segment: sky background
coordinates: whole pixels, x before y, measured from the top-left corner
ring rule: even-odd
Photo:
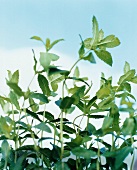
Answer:
[[[28,83],[33,74],[32,71],[33,61],[32,48],[36,51],[38,59],[39,57],[39,52],[44,50],[41,43],[30,39],[31,36],[37,35],[44,39],[48,37],[53,41],[54,39],[64,38],[65,42],[60,42],[54,49],[55,52],[61,56],[61,65],[64,65],[69,68],[73,60],[77,60],[78,56],[77,52],[80,46],[80,41],[79,34],[84,38],[92,37],[92,20],[93,14],[97,19],[101,30],[101,28],[105,31],[105,36],[112,34],[116,35],[121,40],[121,45],[109,51],[112,53],[114,63],[112,68],[101,61],[97,59],[97,64],[95,65],[85,62],[80,65],[84,74],[88,73],[92,80],[99,77],[101,71],[109,76],[113,75],[117,79],[122,73],[125,61],[127,61],[131,64],[131,68],[137,68],[137,9],[137,1],[133,0],[77,0],[73,1],[69,0],[20,0],[0,0],[0,78],[1,84],[0,91],[4,92],[5,88],[4,86],[5,78],[3,77],[7,76],[7,70],[13,70],[20,69],[22,78],[20,79],[24,87],[26,83]]]

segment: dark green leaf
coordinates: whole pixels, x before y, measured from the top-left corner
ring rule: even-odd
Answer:
[[[60,104],[60,108],[62,109],[66,109],[70,108],[73,103],[74,103],[75,99],[72,97],[68,97],[68,96],[64,98],[63,99]]]
[[[48,76],[50,76],[54,74],[68,75],[69,73],[69,71],[65,70],[61,70],[55,67],[50,67],[48,71]]]
[[[43,93],[44,94],[48,96],[50,96],[51,92],[50,90],[48,81],[45,76],[44,76],[40,74],[38,76],[38,82],[41,89]]]
[[[26,113],[27,113],[34,118],[40,121],[41,123],[41,120],[37,114],[33,112],[29,111],[31,110],[26,109]]]

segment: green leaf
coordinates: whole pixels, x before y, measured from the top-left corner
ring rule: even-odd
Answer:
[[[99,31],[99,35],[98,39],[99,43],[104,37],[104,33],[102,29]]]
[[[11,104],[14,104],[18,111],[19,110],[20,110],[19,102],[18,102],[16,94],[12,91],[10,91],[10,94],[9,94],[11,102],[13,103]]]
[[[122,131],[125,136],[128,135],[132,135],[133,132],[135,127],[136,126],[133,118],[126,118],[126,120],[124,122],[122,129]]]
[[[8,140],[3,140],[2,144],[1,145],[1,149],[2,155],[5,160],[7,160],[10,154],[10,147],[8,142],[6,141]]]
[[[119,39],[116,37],[114,36],[116,35],[110,35],[101,40],[98,44],[99,47],[100,45],[105,47],[108,48],[112,48],[118,46],[120,43]]]
[[[8,82],[7,81],[7,85],[12,89],[13,89],[16,94],[21,97],[22,96],[24,96],[24,92],[22,90],[16,83]]]
[[[19,80],[19,70],[18,70],[14,72],[10,80],[11,84],[12,83],[18,84]]]
[[[40,55],[40,63],[46,71],[49,67],[51,63],[51,61],[55,61],[59,59],[59,58],[60,57],[55,54],[46,52],[45,54],[45,52],[41,52]]]
[[[109,89],[106,85],[105,87],[102,87],[102,88],[98,90],[96,94],[98,99],[102,99],[109,96],[111,92],[110,87]]]
[[[127,62],[125,62],[124,69],[124,74],[126,74],[129,70],[130,72],[130,64]]]
[[[137,84],[137,76],[133,77],[130,81],[133,83]]]
[[[67,125],[63,124],[63,131],[68,132],[66,133],[72,134],[76,133],[75,129],[72,128]]]
[[[5,118],[1,116],[0,119],[0,134],[4,135],[8,138],[10,138],[10,134],[12,130],[12,126],[11,125],[9,126]]]
[[[47,97],[43,94],[39,93],[33,93],[29,96],[32,98],[38,99],[39,100],[45,103],[48,103],[49,102]]]
[[[46,79],[47,78],[42,75],[40,73],[38,76],[38,82],[41,89],[43,93],[44,94],[48,96],[50,96],[51,92],[49,86],[48,80]]]
[[[43,40],[38,36],[34,36],[29,39],[32,39],[43,42]]]
[[[38,113],[35,113],[31,111],[28,109],[26,109],[26,113],[33,117],[35,119],[39,120],[41,123],[41,120],[37,114]]]
[[[103,61],[107,64],[111,66],[112,66],[113,63],[111,54],[107,51],[103,50],[95,50],[96,55]]]
[[[61,100],[60,108],[63,109],[69,109],[74,102],[76,100],[72,97],[70,97],[66,96],[68,97],[63,98],[62,102]]]
[[[57,162],[55,165],[53,170],[63,170],[61,169],[66,170],[70,170],[70,169],[67,164],[68,163],[62,162]]]
[[[70,72],[67,70],[61,70],[55,67],[49,67],[48,74],[48,76],[55,75],[55,74],[68,75]]]
[[[34,61],[34,65],[33,68],[36,75],[37,72],[36,68],[37,64],[37,61],[35,55],[34,50],[32,50],[33,54]]]
[[[116,155],[115,167],[116,169],[120,168],[120,167],[123,163],[123,162],[125,159],[129,154],[129,153],[133,152],[133,148],[131,147],[129,147],[127,146],[123,148],[118,151]]]
[[[133,80],[131,79],[133,78],[135,74],[135,70],[134,69],[133,70],[129,70],[129,71],[125,73],[127,74],[122,75],[119,80],[118,83],[119,85],[127,81]]]
[[[90,159],[91,157],[95,157],[96,156],[96,152],[92,151],[93,150],[86,149],[82,147],[76,147],[71,150],[73,154],[79,157],[84,157],[86,159]]]
[[[80,74],[79,68],[76,66],[76,68],[75,68],[73,76],[77,78],[79,78]]]
[[[88,38],[84,40],[84,44],[85,48],[91,50],[92,48],[91,44],[92,42],[92,38]]]
[[[13,170],[23,170],[25,167],[24,160],[26,159],[27,155],[26,151],[24,154],[23,152],[23,156],[22,154],[17,160],[16,164],[14,166]]]
[[[92,19],[92,23],[93,27],[92,25],[93,36],[92,40],[90,44],[93,49],[94,49],[94,46],[96,46],[98,41],[99,33],[98,23],[96,18],[94,15]]]
[[[113,118],[111,117],[106,116],[103,122],[102,129],[104,130],[108,128],[112,125],[113,122]]]
[[[95,59],[92,52],[91,52],[85,57],[83,57],[83,60],[87,60],[91,63],[96,63]]]
[[[37,112],[39,108],[38,104],[34,102],[35,101],[31,98],[29,98],[29,103],[31,108],[33,112]]]
[[[64,41],[64,39],[60,39],[53,41],[50,45],[49,49],[47,50],[49,50],[55,45],[61,41]]]
[[[42,112],[37,112],[37,115],[42,115],[43,116],[48,120],[50,120],[48,121],[54,120],[54,115],[47,111],[40,111]]]
[[[33,126],[36,128],[46,132],[51,133],[51,129],[48,127],[50,126],[48,126],[43,122],[39,123],[40,124]]]
[[[48,37],[46,40],[46,45],[45,43],[46,49],[48,52],[50,48],[50,39]]]
[[[78,52],[79,54],[79,58],[83,58],[83,57],[85,53],[84,45],[83,42]]]

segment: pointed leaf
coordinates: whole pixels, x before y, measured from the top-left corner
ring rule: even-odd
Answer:
[[[70,108],[72,104],[73,104],[75,99],[72,97],[68,97],[68,96],[64,98],[63,99],[60,104],[60,108],[62,109],[66,109]]]
[[[129,70],[130,72],[130,64],[127,62],[125,62],[124,69],[124,74],[126,74]]]
[[[112,66],[112,62],[113,63],[111,54],[107,51],[103,50],[95,50],[96,55],[103,61],[107,64],[111,66]]]
[[[38,82],[41,89],[43,93],[44,94],[48,96],[50,96],[51,92],[49,86],[48,80],[46,79],[47,78],[42,75],[40,73],[38,76]]]
[[[59,42],[62,41],[64,41],[64,39],[60,39],[53,41],[50,45],[49,49],[50,49]]]
[[[43,40],[38,36],[34,36],[29,39],[32,39],[43,42]]]
[[[7,83],[7,84],[10,88],[14,90],[15,93],[19,96],[24,96],[24,94],[22,90],[16,83],[8,82]]]
[[[135,74],[135,70],[133,69],[134,70],[129,70],[129,71],[125,73],[127,74],[122,75],[119,80],[118,83],[119,85],[127,81],[128,81],[132,80]]]
[[[20,110],[19,102],[18,102],[16,94],[12,91],[10,91],[10,94],[9,94],[11,102],[13,103],[18,110]]]

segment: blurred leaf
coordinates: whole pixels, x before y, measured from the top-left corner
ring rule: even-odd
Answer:
[[[46,45],[45,43],[46,49],[48,52],[50,48],[50,39],[48,37],[46,40]]]
[[[33,112],[37,112],[39,108],[39,105],[37,103],[36,104],[32,98],[29,98],[29,100],[30,106]]]
[[[125,120],[123,125],[122,130],[124,136],[128,135],[132,135],[134,131],[135,125],[134,119],[132,118],[126,118],[126,120]]]
[[[102,99],[109,96],[111,92],[110,87],[109,89],[106,85],[105,87],[103,87],[99,90],[98,90],[96,94],[98,99]]]
[[[114,118],[106,116],[103,122],[102,129],[104,130],[110,127],[111,125],[112,127],[113,119]]]
[[[118,46],[120,43],[119,39],[116,37],[114,36],[116,35],[110,35],[101,40],[98,44],[99,47],[100,45],[105,47],[108,48],[112,48]]]
[[[93,37],[91,42],[90,43],[91,46],[94,50],[94,46],[96,46],[98,41],[99,33],[99,29],[97,20],[95,16],[93,16],[92,21],[92,27]]]
[[[89,118],[98,119],[106,117],[103,115],[88,115]]]
[[[91,51],[92,45],[91,47],[92,38],[88,38],[84,40],[84,44],[85,48],[90,49]]]
[[[34,36],[30,38],[32,39],[43,42],[43,40],[38,36]]]
[[[34,50],[32,50],[33,54],[34,61],[34,65],[33,68],[36,75],[37,72],[36,68],[37,66],[37,61],[35,55]]]
[[[133,83],[137,84],[137,76],[133,77],[130,81]]]
[[[39,120],[41,123],[41,120],[37,114],[33,112],[32,112],[28,109],[26,109],[26,113],[27,113],[35,119]]]
[[[50,90],[48,81],[45,76],[44,76],[40,74],[38,76],[38,82],[41,89],[43,93],[44,94],[48,96],[50,96],[51,92]]]
[[[42,112],[37,112],[37,115],[42,115],[43,116],[48,120],[50,120],[48,121],[54,120],[54,115],[47,111],[40,111]]]
[[[50,126],[48,126],[43,122],[39,123],[40,124],[33,126],[36,128],[46,132],[51,133],[51,129],[48,127]]]
[[[73,76],[77,78],[79,78],[80,74],[79,68],[76,66],[76,68],[75,68]]]
[[[7,84],[10,88],[14,90],[15,93],[19,96],[24,96],[24,94],[22,90],[16,83],[8,82],[7,83]]]
[[[104,33],[102,29],[99,31],[99,35],[98,39],[99,43],[104,37]]]
[[[126,74],[129,70],[130,72],[130,64],[127,62],[125,62],[124,69],[124,74]]]
[[[18,84],[19,80],[19,70],[18,70],[14,72],[10,80],[11,84],[12,83]]]
[[[95,157],[96,156],[96,152],[92,151],[93,150],[86,149],[82,147],[76,147],[72,149],[72,153],[77,156],[80,157],[84,157],[86,159],[90,159],[88,158]]]
[[[107,64],[111,66],[112,66],[112,62],[113,63],[111,54],[107,51],[103,50],[95,50],[96,55],[103,61]]]
[[[26,152],[18,158],[16,163],[13,169],[14,170],[22,170],[26,167],[25,166],[24,162],[27,156],[27,153]]]
[[[63,131],[68,132],[66,133],[72,134],[76,133],[75,129],[72,128],[67,125],[64,125],[63,123]]]
[[[8,158],[10,154],[10,147],[8,142],[6,141],[8,140],[3,140],[2,145],[1,143],[1,147],[2,157],[6,160],[8,160]]]
[[[49,67],[48,73],[48,77],[49,76],[56,74],[67,75],[69,74],[69,71],[67,70],[61,70],[55,67]]]
[[[83,42],[78,52],[79,54],[79,58],[83,58],[85,53],[84,45]]]
[[[60,108],[62,109],[66,109],[70,108],[73,103],[74,103],[75,99],[72,97],[68,97],[68,96],[64,98],[63,99],[60,104]]]
[[[29,96],[32,98],[38,99],[43,102],[46,103],[50,102],[48,100],[48,99],[44,94],[40,93],[33,93]]]
[[[18,102],[16,94],[12,91],[10,91],[10,94],[9,94],[11,102],[13,103],[11,104],[14,104],[18,111],[19,110],[20,110],[19,102]]]
[[[10,124],[10,127],[6,121],[6,120],[2,115],[0,118],[0,134],[2,134],[3,136],[3,134],[8,138],[10,138],[10,134],[12,130],[12,126]]]
[[[133,78],[135,74],[135,70],[134,69],[133,70],[129,70],[129,71],[125,73],[127,74],[122,75],[119,80],[118,83],[119,85],[127,81],[133,80],[131,79]]]
[[[59,39],[54,41],[50,44],[49,50],[48,48],[49,51],[54,45],[56,45],[58,42],[63,41],[65,40],[63,39]]]
[[[83,57],[83,60],[87,60],[91,63],[96,63],[94,56],[92,52],[91,52],[85,57]]]
[[[63,170],[61,169],[66,170],[70,170],[70,169],[67,164],[68,163],[62,162],[57,162],[55,165],[53,170]]]
[[[46,52],[45,54],[45,52],[41,52],[40,55],[40,63],[42,67],[43,65],[43,67],[46,71],[49,67],[51,63],[51,61],[55,61],[59,59],[59,58],[60,57],[55,54]]]

